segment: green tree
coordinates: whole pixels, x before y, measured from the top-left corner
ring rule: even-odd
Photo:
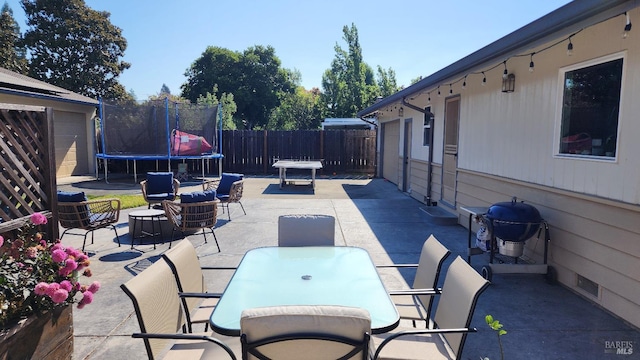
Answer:
[[[171,94],[171,92],[169,88],[166,84],[163,83],[162,88],[161,86],[160,94]]]
[[[129,95],[123,86],[117,81],[121,72],[131,67],[129,63],[120,60],[127,46],[126,40],[122,35],[121,29],[110,23],[110,13],[103,11],[96,11],[86,6],[84,0],[21,0],[26,15],[28,28],[24,36],[25,44],[30,55],[29,74],[33,77],[89,97],[102,97],[116,99],[128,99]]]
[[[197,105],[205,105],[214,106],[218,104],[222,104],[222,124],[223,130],[236,130],[237,128],[233,115],[236,113],[237,109],[233,94],[222,93],[219,100],[217,96],[218,91],[217,86],[214,86],[212,92],[208,92],[204,95],[200,95],[197,100]]]
[[[273,130],[293,130],[318,129],[322,120],[320,105],[320,91],[316,87],[309,91],[305,90],[302,86],[298,86],[295,93],[285,93],[280,105],[271,114],[266,128]]]
[[[395,75],[395,71],[390,67],[387,71],[380,66],[377,67],[378,79],[377,81],[380,92],[378,95],[384,98],[393,94],[401,89],[397,86],[397,83]]]
[[[283,93],[294,91],[294,84],[297,79],[295,72],[281,68],[281,63],[272,46],[254,46],[241,53],[218,47],[208,47],[199,59],[195,60],[185,74],[187,82],[181,86],[183,96],[192,101],[197,101],[198,97],[207,93],[216,85],[220,93],[232,94],[237,106],[234,122],[242,127],[251,129],[258,128],[264,128],[267,124],[271,111],[279,105]]]
[[[371,104],[376,98],[379,91],[372,68],[363,61],[361,47],[359,43],[357,27],[353,23],[351,27],[343,26],[343,39],[348,45],[347,50],[342,49],[337,43],[335,46],[336,56],[332,62],[331,68],[325,71],[322,81],[323,91],[323,101],[326,107],[328,117],[354,117],[357,111]]]
[[[28,70],[27,61],[25,55],[24,47],[22,45],[22,40],[19,26],[13,16],[13,11],[5,1],[0,16],[0,67],[2,67],[19,73],[26,74]]]

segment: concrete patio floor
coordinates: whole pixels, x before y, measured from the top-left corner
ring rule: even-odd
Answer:
[[[236,266],[246,251],[252,248],[277,245],[277,220],[279,215],[310,213],[333,215],[336,219],[336,244],[366,248],[375,263],[417,263],[422,244],[431,233],[453,252],[444,266],[445,274],[449,262],[458,255],[467,258],[467,229],[460,225],[450,226],[434,225],[420,208],[425,205],[397,190],[396,186],[382,179],[353,178],[317,180],[315,192],[302,185],[279,190],[277,178],[248,178],[245,183],[243,201],[246,216],[237,204],[231,204],[231,222],[224,213],[220,215],[215,231],[222,251],[218,253],[212,237],[206,245],[201,234],[187,236],[197,248],[203,266]],[[640,359],[640,331],[562,286],[546,284],[543,275],[495,274],[492,283],[479,300],[472,323],[479,331],[469,335],[461,358],[477,360],[482,357],[501,359],[497,336],[484,322],[484,315],[491,314],[503,324],[508,333],[502,337],[505,359]],[[95,244],[87,244],[86,251],[91,255],[93,279],[100,281],[102,286],[93,303],[80,310],[74,308],[74,359],[142,359],[147,357],[142,340],[130,338],[139,328],[131,302],[119,286],[157,260],[168,247],[168,243],[160,244],[155,251],[152,244],[135,245],[131,250],[127,215],[132,209],[121,211],[118,229],[122,246],[118,247],[113,230],[105,229],[95,231]],[[108,183],[101,181],[79,181],[60,181],[59,189],[111,194],[140,193],[139,186],[131,180]],[[413,273],[386,270],[380,274],[389,288],[407,287],[413,280]],[[222,292],[231,276],[231,271],[206,272],[209,291]],[[631,341],[632,355],[618,355],[606,345],[617,341]],[[82,247],[82,236],[64,235],[63,244]],[[473,256],[472,265],[477,270],[488,263],[488,255]],[[199,185],[182,184],[181,192],[199,190]]]

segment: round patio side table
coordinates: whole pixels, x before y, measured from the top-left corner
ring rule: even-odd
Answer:
[[[161,219],[165,214],[163,210],[153,209],[146,209],[129,212],[129,218],[131,241],[131,247],[133,250],[135,239],[140,239],[139,244],[142,245],[142,239],[146,237],[151,237],[153,241],[154,249],[156,249],[156,237],[159,236],[161,241],[164,237],[162,231],[162,224],[160,223]],[[150,222],[151,226],[151,232],[145,231],[145,223]],[[139,235],[136,237],[138,225],[139,227]],[[130,226],[132,222],[134,226]]]

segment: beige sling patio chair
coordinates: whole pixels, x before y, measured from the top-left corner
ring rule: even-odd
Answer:
[[[416,321],[425,321],[425,327],[428,326],[434,295],[440,292],[437,286],[442,266],[446,258],[450,255],[450,251],[436,239],[434,235],[430,235],[423,245],[418,264],[406,264],[378,265],[377,268],[415,268],[416,271],[412,288],[405,290],[389,290],[401,318],[411,320],[415,327]]]
[[[360,359],[364,360],[369,358],[369,349],[371,321],[369,312],[364,309],[340,306],[299,306],[291,305],[247,309],[242,312],[240,325],[241,329],[242,359],[310,360],[329,359],[333,360]]]
[[[192,324],[205,324],[205,331],[208,329],[209,319],[216,305],[221,294],[217,293],[208,293],[206,288],[203,270],[235,270],[235,267],[201,267],[196,250],[188,239],[181,241],[175,246],[165,252],[162,256],[168,264],[173,272],[185,313],[186,321],[188,332],[192,332]]]
[[[209,333],[195,334],[189,334],[179,333],[185,321],[182,307],[178,295],[178,288],[174,277],[169,266],[164,260],[160,259],[121,286],[122,290],[129,296],[133,304],[141,332],[132,334],[132,338],[143,338],[149,359],[163,358],[168,359],[186,359],[227,358],[236,359],[236,354],[240,354],[240,344],[237,339],[225,337],[214,338]]]
[[[206,229],[212,234],[219,252],[220,248],[214,229],[217,222],[217,212],[219,200],[215,200],[186,203],[187,202],[177,203],[172,201],[166,200],[162,202],[165,215],[172,226],[172,232],[170,242],[170,248],[173,241],[173,236],[176,231],[180,231],[184,237],[185,233],[201,230],[206,244],[207,242]]]
[[[278,223],[278,246],[333,246],[335,235],[335,220],[334,216],[324,215],[298,214],[300,215],[285,215],[279,216]]]
[[[449,267],[438,303],[433,321],[427,329],[416,329],[412,327],[402,328],[397,328],[388,333],[372,336],[376,349],[373,359],[401,359],[405,360],[422,359],[460,359],[467,334],[471,332],[476,332],[476,328],[469,328],[477,301],[480,295],[488,286],[489,282],[481,276],[458,255]]]

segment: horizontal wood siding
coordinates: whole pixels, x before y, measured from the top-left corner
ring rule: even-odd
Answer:
[[[637,223],[640,218],[640,207],[585,195],[467,171],[460,171],[458,179],[458,201],[460,206],[488,206],[497,202],[508,201],[514,196],[536,207],[550,227],[549,263],[558,270],[559,281],[570,288],[582,294],[636,326],[640,326],[640,228]],[[600,290],[597,297],[587,294],[577,286],[577,274],[599,284]],[[527,240],[527,254],[538,262],[542,262],[543,241]],[[466,219],[466,214],[461,214],[461,218]],[[460,222],[466,226],[466,221]]]
[[[413,159],[410,161],[411,171],[411,177],[410,181],[411,185],[411,196],[415,199],[424,203],[424,199],[427,193],[428,162]]]

